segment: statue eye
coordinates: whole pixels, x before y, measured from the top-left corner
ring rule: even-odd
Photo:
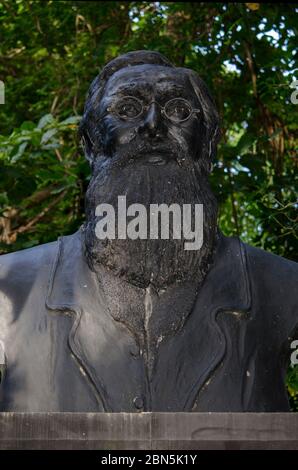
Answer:
[[[175,122],[181,122],[189,118],[192,112],[192,108],[189,102],[186,100],[182,98],[176,98],[167,102],[165,109],[166,116],[171,120]]]
[[[114,111],[120,118],[125,119],[133,119],[139,116],[142,112],[142,105],[138,99],[131,97],[124,97],[117,102],[114,108]]]

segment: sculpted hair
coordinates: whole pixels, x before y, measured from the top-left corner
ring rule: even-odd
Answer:
[[[158,52],[141,50],[127,53],[116,58],[109,62],[91,84],[87,94],[83,116],[79,128],[79,133],[86,157],[92,167],[96,156],[101,154],[102,141],[101,128],[99,117],[99,108],[100,102],[105,90],[105,86],[111,76],[120,69],[127,67],[146,64],[159,65],[167,67],[175,68],[168,59]],[[176,67],[177,71],[182,71],[188,76],[202,108],[204,129],[203,139],[201,153],[201,157],[203,161],[203,166],[206,171],[210,171],[212,161],[214,160],[216,153],[216,147],[220,137],[219,122],[219,117],[213,100],[205,84],[197,73],[189,69]]]

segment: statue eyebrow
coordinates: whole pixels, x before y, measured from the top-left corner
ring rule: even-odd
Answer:
[[[146,90],[146,83],[141,83],[143,82],[135,83],[136,82],[120,86],[116,89],[114,93],[111,94],[115,95],[119,93],[126,93],[129,95],[131,92],[142,91]]]
[[[146,82],[133,82],[135,83],[128,84],[121,86],[118,87],[112,95],[115,95],[121,93],[121,94],[125,93],[129,95],[131,93],[141,93],[143,92],[148,93],[148,83]],[[160,87],[157,86],[158,91],[163,92],[167,94],[169,94],[173,92],[180,93],[184,91],[184,87],[181,85],[174,82],[167,82],[161,81],[160,83]]]
[[[159,87],[158,85],[157,89],[158,91],[165,94],[165,95],[169,95],[173,93],[178,94],[183,94],[184,91],[185,93],[185,87],[181,85],[174,82],[161,82]]]

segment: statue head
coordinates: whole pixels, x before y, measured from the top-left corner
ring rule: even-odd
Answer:
[[[215,156],[217,143],[219,138],[219,119],[214,103],[205,84],[195,72],[187,68],[175,67],[160,53],[149,51],[138,51],[125,54],[109,62],[91,84],[86,101],[84,113],[80,128],[80,132],[85,150],[85,154],[92,167],[96,164],[96,160],[102,153],[112,158],[116,154],[129,154],[130,158],[145,154],[147,149],[151,154],[153,145],[160,149],[173,149],[174,145],[180,146],[194,159],[198,160],[203,168],[208,172]]]
[[[87,96],[84,113],[79,130],[86,156],[91,166],[92,176],[86,195],[86,211],[85,238],[88,258],[93,267],[104,265],[130,282],[144,287],[150,282],[162,286],[177,281],[185,281],[197,275],[202,279],[207,269],[215,239],[217,210],[215,198],[210,190],[207,177],[214,159],[219,135],[219,118],[212,99],[204,83],[194,71],[184,68],[175,67],[159,53],[148,51],[138,51],[125,54],[109,62],[92,82]],[[94,235],[96,221],[95,210],[99,203],[117,204],[117,197],[125,194],[128,204],[140,203],[147,207],[151,204],[204,204],[204,245],[197,253],[185,252],[183,240],[98,240]]]

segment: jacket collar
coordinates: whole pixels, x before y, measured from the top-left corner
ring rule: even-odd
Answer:
[[[83,307],[93,294],[96,287],[96,276],[90,269],[87,263],[83,250],[82,230],[81,229],[72,235],[58,238],[57,247],[55,258],[52,267],[49,282],[46,300],[47,307],[52,310],[69,311],[76,313]]]
[[[85,257],[81,229],[72,235],[59,238],[57,249],[50,276],[46,300],[46,304],[49,309],[64,311],[69,310],[75,312],[83,308],[85,304],[89,304],[91,295],[93,304],[95,300],[93,296],[98,290],[98,278],[90,269]],[[212,303],[212,308],[233,311],[248,311],[250,304],[250,291],[246,260],[245,246],[237,237],[225,237],[220,233],[213,263],[206,277],[197,299],[206,304]]]
[[[135,393],[140,394],[145,393],[137,378],[137,366],[141,370],[142,366],[133,360],[130,354],[131,349],[135,347],[135,340],[122,325],[114,321],[104,308],[104,296],[95,273],[90,270],[85,258],[81,230],[73,235],[59,238],[57,252],[50,277],[46,303],[48,309],[74,315],[75,320],[69,335],[69,344],[70,348],[92,383],[97,397],[107,411],[129,411],[127,403],[132,403]],[[151,406],[156,410],[170,411],[189,410],[194,402],[199,391],[213,371],[224,358],[226,351],[226,342],[223,334],[217,323],[216,319],[218,312],[247,312],[250,307],[250,292],[244,245],[236,238],[227,238],[220,234],[213,263],[198,294],[193,310],[181,331],[166,343],[161,345],[158,355],[155,378],[152,384],[153,396]],[[118,381],[122,384],[121,392],[112,396],[117,385],[112,383],[110,369],[117,364]],[[178,391],[172,401],[168,398],[173,394],[173,389]]]

